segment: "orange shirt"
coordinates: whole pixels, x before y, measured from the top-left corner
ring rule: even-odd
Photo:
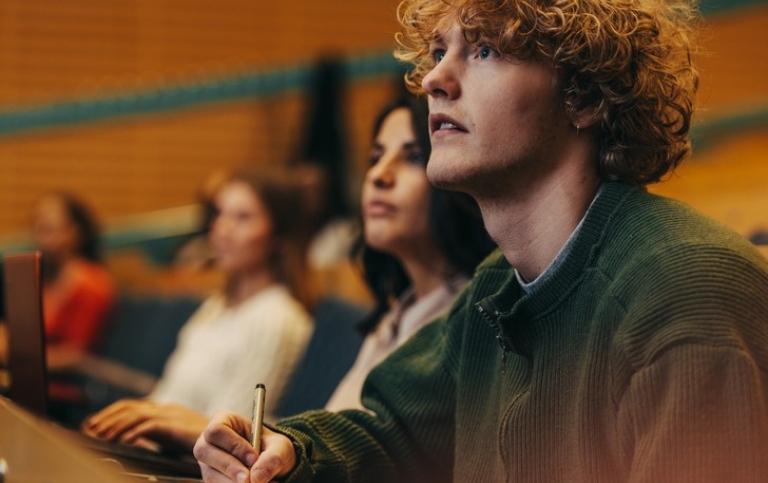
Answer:
[[[115,299],[115,286],[112,276],[101,266],[90,261],[79,260],[66,267],[57,281],[44,287],[43,296],[43,309],[48,343],[67,343],[82,350],[93,350],[99,342],[106,321]]]

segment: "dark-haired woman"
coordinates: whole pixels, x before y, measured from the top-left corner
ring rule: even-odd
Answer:
[[[99,242],[99,230],[94,218],[85,204],[73,195],[61,192],[53,192],[40,197],[34,209],[32,232],[35,245],[43,253],[43,305],[48,356],[47,360],[50,370],[64,369],[77,361],[82,353],[94,350],[100,341],[103,328],[115,299],[115,285],[111,275],[102,264]]]
[[[51,192],[42,196],[35,204],[32,217],[32,231],[34,246],[43,253],[43,305],[47,350],[47,366],[52,371],[62,371],[76,366],[84,354],[93,350],[99,343],[104,325],[114,302],[116,289],[112,276],[101,263],[98,226],[91,212],[83,202],[73,195],[63,192]],[[7,333],[4,325],[0,324],[0,363],[5,363],[7,356]]]
[[[355,363],[339,385],[326,405],[329,410],[361,408],[361,390],[368,372],[424,325],[446,310],[472,275],[475,267],[494,247],[484,228],[473,201],[464,195],[432,188],[427,179],[425,168],[430,152],[426,104],[414,98],[406,97],[384,109],[376,121],[370,155],[371,164],[365,177],[362,192],[363,234],[361,253],[366,281],[376,299],[376,307],[364,324],[367,335]]]

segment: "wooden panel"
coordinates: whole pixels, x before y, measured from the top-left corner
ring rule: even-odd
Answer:
[[[0,105],[22,105],[36,101],[136,88],[243,70],[309,62],[319,54],[330,52],[347,53],[388,50],[394,46],[393,33],[397,27],[395,12],[398,0],[367,2],[344,0],[321,2],[310,0],[283,0],[276,2],[245,0],[147,0],[96,2],[89,0],[3,0],[0,4],[0,62],[3,74],[0,78]]]
[[[712,147],[695,152],[694,156],[680,167],[677,173],[666,182],[651,187],[651,191],[682,200],[690,204],[697,209],[730,226],[742,234],[747,235],[758,229],[768,229],[768,154],[768,133],[764,130],[734,136]]]
[[[711,119],[723,112],[756,107],[755,100],[761,102],[764,107],[768,105],[768,57],[765,53],[768,42],[768,5],[761,5],[716,15],[708,19],[701,35],[702,53],[695,58],[701,69],[701,79],[699,101],[704,110],[699,113],[699,119],[706,120]]]
[[[347,56],[391,49],[397,25],[394,13],[399,0],[359,1],[282,0],[278,2],[251,0],[142,0],[99,2],[88,0],[1,0],[0,9],[0,109],[78,97],[107,96],[261,69],[309,63],[321,53],[334,52]],[[299,93],[266,100],[224,103],[164,114],[122,119],[50,131],[30,132],[0,139],[0,235],[26,231],[30,205],[43,190],[62,187],[82,194],[108,223],[123,216],[187,204],[206,175],[216,167],[248,163],[283,163],[296,152],[306,107]],[[705,121],[768,97],[768,58],[763,52],[768,42],[768,6],[760,5],[708,18],[703,38],[705,55],[698,55],[702,70],[702,109],[696,119]],[[686,182],[672,180],[663,190],[684,197],[743,231],[756,221],[740,221],[746,215],[730,214],[708,195],[722,189],[723,206],[763,202],[741,194],[753,189],[742,184],[767,179],[757,167],[765,157],[766,141],[759,133],[749,140],[736,139],[696,156],[679,174]],[[385,81],[359,83],[348,91],[345,111],[348,120],[353,192],[357,192],[373,117],[392,92],[392,86]],[[728,172],[744,174],[732,180],[734,188],[711,185],[727,173],[699,180],[698,168],[722,164]],[[687,185],[702,185],[700,193]]]

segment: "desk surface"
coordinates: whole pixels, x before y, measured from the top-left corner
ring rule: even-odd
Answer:
[[[18,482],[25,481],[44,481],[53,483],[81,481],[85,482],[96,481],[106,483],[125,483],[141,481],[168,482],[200,482],[200,478],[181,475],[176,476],[153,471],[151,473],[127,466],[124,461],[118,463],[118,458],[110,458],[97,452],[90,451],[76,438],[76,434],[35,416],[21,408],[8,399],[0,396],[0,474],[0,481]]]
[[[0,457],[4,461],[6,481],[48,481],[52,482],[95,481],[107,483],[123,483],[131,481],[54,431],[50,424],[37,418],[19,407],[6,398],[0,398]]]

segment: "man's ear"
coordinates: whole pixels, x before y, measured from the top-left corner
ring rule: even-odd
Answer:
[[[602,109],[598,106],[591,106],[593,107],[588,107],[575,112],[572,116],[572,125],[579,130],[587,129],[600,123],[602,116]]]

